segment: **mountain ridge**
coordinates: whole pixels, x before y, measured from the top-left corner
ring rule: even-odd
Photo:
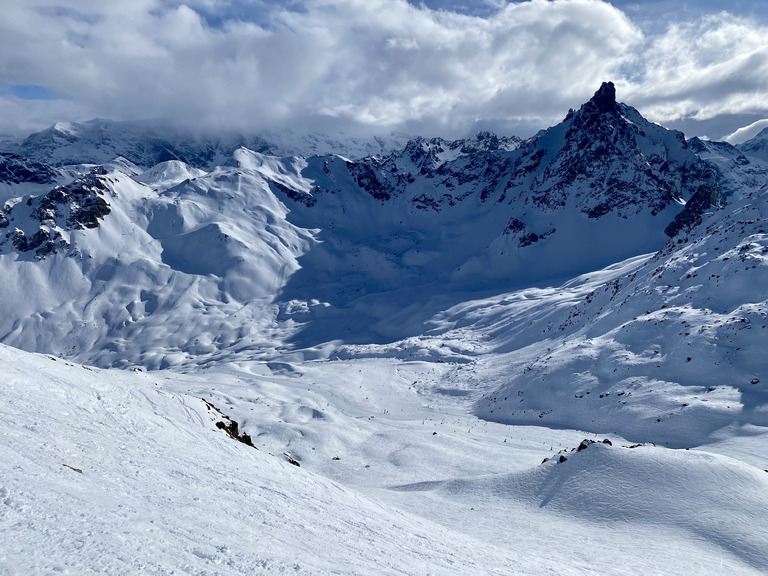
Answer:
[[[66,269],[88,287],[85,302],[111,302],[109,319],[94,317],[100,335],[94,340],[72,318],[72,306],[60,297],[41,309],[21,304],[26,320],[9,313],[0,333],[2,340],[34,351],[45,339],[45,324],[57,323],[82,360],[107,365],[141,363],[154,368],[231,347],[255,351],[262,338],[225,319],[236,304],[263,318],[254,325],[271,327],[268,333],[292,334],[282,354],[297,346],[308,353],[328,340],[360,343],[393,341],[417,333],[432,314],[461,294],[508,289],[583,273],[664,246],[664,231],[686,200],[712,197],[718,175],[691,150],[682,135],[645,121],[634,108],[616,102],[614,85],[606,83],[579,110],[569,112],[564,121],[526,141],[481,133],[468,140],[412,139],[399,151],[352,160],[338,155],[277,157],[240,146],[209,171],[187,166],[179,160],[167,160],[145,170],[123,159],[83,177],[95,180],[7,204],[2,213],[7,230],[0,242],[0,254],[21,284],[10,287],[10,302],[21,302],[28,287],[21,281],[25,254],[50,261],[45,267]],[[206,336],[215,345],[200,347],[181,316],[175,322],[179,336],[166,355],[160,328],[166,315],[186,312],[207,325],[211,318],[232,337]],[[191,302],[171,298],[162,306],[154,295],[158,279],[186,287]],[[693,217],[678,226],[680,233],[713,204],[697,200]],[[124,334],[157,334],[135,351]],[[429,304],[419,310],[407,302],[417,294]],[[60,126],[54,130],[72,138],[78,126]],[[134,266],[132,287],[117,281]]]

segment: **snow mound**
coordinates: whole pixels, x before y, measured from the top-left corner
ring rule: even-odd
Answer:
[[[165,162],[159,163],[148,170],[136,176],[136,180],[150,186],[159,191],[167,189],[177,185],[187,180],[191,180],[198,177],[203,176],[206,172],[197,168],[192,167],[178,160],[171,160]]]
[[[664,449],[649,445],[612,445],[585,441],[579,448],[557,454],[538,467],[521,473],[415,484],[395,487],[399,491],[434,493],[448,500],[482,504],[483,500],[490,500],[502,508],[506,501],[513,506],[534,509],[561,517],[571,517],[581,522],[600,524],[616,531],[617,538],[629,526],[638,533],[645,531],[681,535],[715,549],[758,571],[768,564],[768,529],[762,519],[768,514],[768,474],[762,470],[727,457],[703,452]]]

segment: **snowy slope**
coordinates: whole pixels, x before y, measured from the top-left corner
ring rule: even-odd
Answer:
[[[171,188],[187,180],[191,180],[206,174],[204,171],[190,166],[178,160],[169,160],[171,161],[162,162],[143,172],[137,175],[135,179],[140,182],[148,185],[159,191]]]
[[[154,368],[176,364],[191,357],[207,356],[235,344],[270,351],[279,340],[270,334],[277,310],[271,299],[286,277],[298,268],[296,258],[308,249],[312,234],[285,222],[285,207],[272,195],[259,174],[228,168],[167,188],[154,179],[152,188],[119,171],[105,173],[98,169],[50,193],[9,204],[2,214],[8,224],[6,236],[0,238],[0,258],[4,266],[3,335],[6,342],[24,349],[48,351],[101,364],[142,365]],[[195,174],[194,169],[175,167],[169,177]]]
[[[583,433],[485,424],[448,406],[431,407],[432,398],[416,395],[409,380],[428,381],[438,376],[434,369],[421,363],[366,362],[307,365],[303,376],[272,373],[261,363],[199,375],[105,371],[0,347],[6,374],[1,386],[5,404],[0,449],[11,473],[0,476],[0,569],[4,574],[93,573],[298,574],[656,574],[692,570],[702,574],[758,575],[766,562],[767,475],[757,467],[717,454],[667,450],[648,446],[631,449],[619,438],[575,452]],[[234,419],[256,448],[230,438],[216,423],[229,427]],[[298,459],[301,467],[291,466],[283,451]]]
[[[768,267],[768,198],[764,185],[758,190],[743,188],[722,210],[715,212],[680,242],[672,243],[633,272],[595,289],[545,328],[546,339],[534,347],[537,351],[523,360],[525,376],[514,379],[533,395],[526,397],[527,420],[551,401],[543,396],[547,389],[569,397],[570,410],[558,409],[539,418],[585,426],[588,420],[603,423],[608,419],[612,428],[629,437],[666,441],[679,445],[695,445],[715,430],[730,424],[767,426],[768,422],[768,390],[765,378],[768,368],[763,350],[768,349],[768,298],[764,289]],[[505,397],[516,391],[514,384],[502,387]],[[480,410],[489,415],[493,401]],[[510,412],[498,406],[494,414]]]
[[[765,292],[768,248],[768,198],[766,165],[734,161],[731,147],[710,147],[709,159],[722,174],[721,189],[727,203],[702,215],[702,222],[655,254],[638,257],[600,271],[590,273],[559,286],[536,287],[462,303],[434,317],[430,334],[383,346],[346,347],[340,357],[390,356],[464,362],[451,377],[458,390],[483,391],[475,406],[476,413],[486,419],[513,424],[536,424],[617,433],[631,440],[688,447],[697,446],[729,429],[749,437],[753,429],[768,426],[768,366],[764,352],[768,347],[768,300]]]
[[[736,146],[744,155],[766,161],[768,161],[768,129],[763,129],[753,138]]]
[[[166,574],[178,571],[194,574],[348,573],[463,573],[467,570],[496,574],[508,573],[515,564],[515,554],[375,501],[327,479],[289,464],[285,459],[235,441],[214,426],[225,419],[201,399],[166,390],[163,377],[128,372],[111,374],[49,358],[27,356],[3,346],[0,350],[3,365],[10,367],[3,380],[2,459],[6,472],[0,478],[0,573],[14,575],[61,573],[82,574]]]

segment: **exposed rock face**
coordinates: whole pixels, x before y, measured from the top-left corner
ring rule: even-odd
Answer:
[[[616,102],[614,84],[605,82],[591,99],[559,125],[541,133],[525,146],[523,154],[517,161],[507,189],[518,197],[528,194],[531,201],[542,210],[559,210],[570,204],[593,220],[612,213],[626,217],[648,209],[652,215],[659,214],[672,203],[693,196],[703,185],[712,185],[714,176],[710,168],[689,149],[682,133],[668,130],[648,122],[633,108]]]
[[[404,149],[384,157],[372,157],[342,164],[358,188],[382,203],[404,199],[420,211],[439,212],[474,199],[484,203],[492,202],[508,214],[508,224],[499,229],[498,234],[516,237],[515,247],[525,248],[555,235],[560,227],[548,214],[575,213],[595,222],[609,216],[629,219],[641,213],[660,218],[656,229],[674,236],[681,228],[679,222],[695,222],[692,213],[701,204],[697,199],[675,225],[667,227],[679,207],[689,199],[709,197],[718,187],[717,171],[699,158],[689,146],[681,132],[668,130],[647,121],[632,107],[617,102],[614,83],[606,82],[579,110],[570,112],[562,123],[538,134],[526,142],[482,132],[467,140],[449,141],[438,138],[417,138],[408,142]],[[325,160],[322,177],[315,179],[318,193],[342,191],[338,183],[350,178],[339,172],[340,162]],[[292,195],[284,186],[279,190],[292,200],[305,203],[306,195],[297,191]],[[526,223],[540,221],[547,216],[548,224],[530,226]]]
[[[68,185],[56,187],[44,195],[35,197],[31,196],[24,201],[13,206],[7,204],[0,212],[0,228],[9,228],[12,221],[16,227],[14,231],[7,232],[4,239],[0,239],[0,250],[5,242],[9,242],[19,252],[34,252],[37,259],[41,259],[62,249],[68,249],[70,245],[62,233],[73,230],[92,229],[99,226],[100,221],[111,212],[111,208],[103,196],[108,190],[103,168],[97,166],[89,173],[78,178]]]
[[[675,216],[675,217],[665,230],[666,234],[671,237],[675,237],[681,232],[688,230],[702,223],[704,212],[718,205],[718,193],[715,188],[702,186],[686,204],[683,210]]]
[[[60,176],[60,172],[46,164],[27,159],[17,154],[6,152],[0,152],[0,182],[10,184],[28,183],[43,184],[53,184]]]
[[[392,197],[390,193],[387,189],[387,186],[380,181],[372,168],[368,164],[360,162],[361,163],[346,163],[347,168],[354,179],[358,186],[372,196],[376,200],[388,200]]]
[[[275,180],[270,180],[269,184],[277,190],[292,200],[303,204],[309,207],[313,206],[317,202],[316,198],[310,195],[294,190]]]
[[[109,214],[111,210],[103,195],[107,188],[103,176],[103,168],[97,167],[90,173],[81,177],[68,185],[56,187],[50,192],[37,200],[37,205],[31,216],[42,223],[49,222],[55,222],[64,218],[66,229],[96,228],[99,224],[99,219]]]
[[[600,113],[614,112],[620,112],[617,105],[615,87],[612,82],[606,82],[601,85],[600,89],[596,92],[591,101]]]

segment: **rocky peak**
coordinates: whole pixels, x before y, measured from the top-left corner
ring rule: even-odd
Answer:
[[[426,165],[434,165],[437,161],[437,154],[444,151],[443,144],[445,143],[440,139],[436,138],[432,139],[427,139],[419,137],[409,141],[403,151],[402,155],[410,159],[416,167],[420,168]]]
[[[682,134],[648,122],[633,107],[616,102],[616,91],[613,83],[605,82],[579,110],[569,114],[561,124],[540,133],[522,148],[507,186],[512,198],[525,199],[544,211],[563,210],[567,205],[577,209],[591,219],[597,220],[609,214],[625,218],[647,211],[650,216],[655,216],[701,192],[702,204],[716,185],[716,176],[688,147]]]
[[[19,252],[35,252],[34,257],[39,260],[63,250],[71,248],[68,240],[70,231],[97,228],[104,217],[111,213],[111,208],[104,197],[109,190],[103,166],[96,166],[67,185],[57,186],[45,195],[37,196],[27,196],[25,201],[6,203],[0,211],[0,228],[10,228],[13,222],[13,228],[0,237],[0,253],[4,253],[7,244]]]
[[[570,111],[564,121],[570,121],[569,131],[573,132],[582,131],[588,132],[595,136],[600,133],[612,140],[616,128],[626,128],[624,120],[627,106],[616,101],[616,90],[613,82],[604,82],[591,99],[582,105],[578,111],[574,112]]]
[[[604,82],[589,102],[593,104],[597,109],[600,112],[604,113],[618,110],[615,87],[612,82]]]

